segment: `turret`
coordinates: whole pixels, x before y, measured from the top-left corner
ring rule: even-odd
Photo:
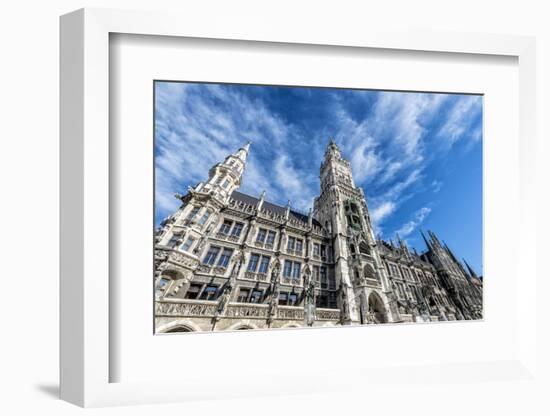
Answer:
[[[227,201],[234,190],[238,189],[241,184],[242,178],[245,168],[251,142],[250,141],[234,153],[226,157],[224,162],[216,164],[210,169],[208,181],[194,189],[197,192],[209,193],[213,196],[222,201]]]

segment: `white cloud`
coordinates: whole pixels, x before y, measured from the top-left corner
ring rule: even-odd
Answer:
[[[417,211],[416,211],[412,219],[401,226],[396,232],[400,237],[406,237],[409,235],[422,224],[431,211],[431,208],[427,207],[423,207]]]
[[[158,210],[168,214],[177,207],[178,202],[172,195],[177,192],[185,193],[187,183],[192,185],[207,179],[209,169],[215,164],[224,160],[227,155],[234,152],[248,140],[252,140],[251,151],[240,190],[258,196],[262,190],[266,190],[268,200],[284,205],[291,198],[292,206],[306,212],[311,205],[313,197],[318,191],[318,179],[314,176],[304,176],[303,172],[294,166],[294,158],[300,156],[293,153],[291,137],[300,142],[300,134],[268,109],[262,101],[252,99],[233,90],[215,85],[204,85],[199,88],[190,84],[176,83],[165,83],[157,85],[156,98],[156,201]],[[268,160],[260,155],[277,148],[278,158]]]
[[[448,147],[450,147],[457,141],[465,137],[471,126],[472,117],[476,114],[481,112],[482,101],[480,96],[462,96],[457,98],[456,102],[452,109],[447,113],[445,122],[438,132],[438,136],[443,139]],[[474,131],[471,135],[472,139],[477,142],[481,137],[481,133],[479,129],[479,131]]]
[[[370,217],[374,227],[378,229],[385,218],[389,216],[394,212],[396,208],[396,204],[391,201],[384,201],[370,210]]]

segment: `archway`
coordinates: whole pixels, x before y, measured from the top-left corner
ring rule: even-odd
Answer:
[[[238,322],[226,329],[231,330],[251,330],[258,329],[258,327],[254,324],[250,322],[246,321],[245,322],[241,321],[242,322]]]
[[[155,333],[159,334],[172,333],[198,332],[202,331],[199,326],[188,319],[179,319],[163,325],[156,326]]]
[[[180,325],[182,326],[177,326],[166,331],[163,333],[177,333],[190,332],[194,332],[193,329],[190,328],[184,325]]]
[[[372,292],[369,296],[368,301],[368,310],[370,314],[372,314],[374,319],[376,323],[383,323],[387,322],[386,315],[386,309],[382,300],[376,292]]]

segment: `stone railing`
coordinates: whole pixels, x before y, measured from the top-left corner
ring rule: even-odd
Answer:
[[[260,304],[229,303],[225,316],[231,318],[251,318],[266,319],[268,315],[268,305]]]
[[[220,240],[225,240],[234,242],[238,242],[240,238],[240,235],[226,234],[222,232],[218,232],[217,234],[216,232],[216,238]]]
[[[193,269],[197,267],[200,261],[194,256],[189,255],[188,253],[184,253],[174,250],[169,253],[168,258],[169,261],[178,265],[188,268]]]
[[[273,243],[266,243],[259,241],[255,241],[254,243],[255,247],[262,248],[264,248],[268,250],[272,250],[274,246]]]
[[[155,302],[155,316],[198,317],[212,317],[216,314],[217,308],[217,302],[213,301],[195,300],[172,300],[170,301],[159,301]]]
[[[304,311],[303,307],[281,306],[279,306],[277,312],[277,318],[279,319],[302,320],[304,319]]]
[[[198,266],[197,271],[203,273],[210,273],[215,275],[222,276],[226,273],[227,269],[227,268],[219,266],[211,266],[204,264],[202,264]]]
[[[338,321],[340,318],[340,310],[338,309],[326,309],[316,308],[316,313],[315,311],[316,319],[316,320],[333,321]]]
[[[302,256],[303,252],[303,250],[299,249],[288,249],[287,247],[286,253],[289,254],[297,256]]]
[[[284,277],[285,276],[281,277],[281,281],[283,284],[292,285],[298,286],[301,285],[301,280],[300,278]]]
[[[267,281],[267,274],[265,273],[258,273],[247,271],[244,276],[247,279],[259,281]]]

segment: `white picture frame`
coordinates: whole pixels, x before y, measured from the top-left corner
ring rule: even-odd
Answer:
[[[117,307],[110,296],[110,172],[113,168],[109,150],[109,36],[116,33],[139,35],[213,39],[290,44],[435,52],[442,54],[500,55],[518,58],[519,72],[519,188],[517,204],[518,221],[516,274],[522,271],[522,285],[517,292],[517,344],[507,358],[493,361],[459,362],[451,360],[434,365],[419,362],[414,370],[408,369],[401,374],[398,369],[368,367],[370,372],[366,376],[360,361],[355,368],[346,367],[329,369],[335,380],[349,380],[373,386],[375,379],[389,382],[393,376],[416,378],[421,383],[433,383],[442,370],[453,371],[454,377],[475,382],[502,378],[519,381],[536,377],[536,289],[537,272],[534,259],[536,235],[534,187],[535,169],[535,43],[532,37],[462,33],[400,32],[350,28],[328,33],[322,25],[308,24],[308,31],[298,25],[281,26],[274,22],[228,22],[219,17],[209,21],[179,14],[97,9],[83,9],[61,17],[61,335],[61,398],[83,407],[146,403],[260,395],[323,392],[329,393],[350,387],[345,383],[325,384],[312,380],[304,386],[303,380],[288,380],[280,374],[267,372],[270,381],[229,386],[214,382],[207,391],[203,388],[207,381],[195,373],[178,381],[178,376],[168,385],[154,380],[135,382],[113,382],[110,367],[118,358],[110,347],[110,311]],[[306,336],[319,337],[323,331],[315,331]],[[237,334],[248,339],[252,334]]]

